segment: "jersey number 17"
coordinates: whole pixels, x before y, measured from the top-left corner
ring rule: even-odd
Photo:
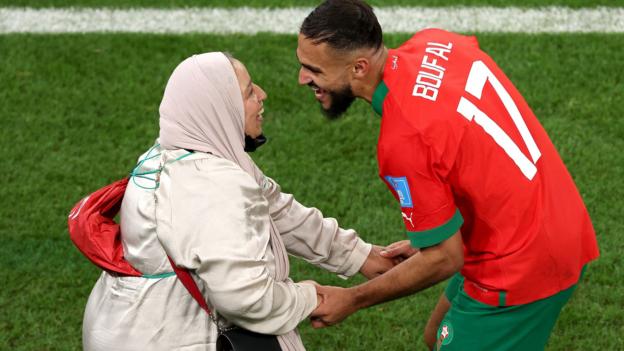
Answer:
[[[472,66],[466,84],[465,91],[480,100],[485,84],[488,80],[500,98],[505,108],[511,117],[530,153],[531,159],[526,156],[503,129],[486,114],[470,101],[464,97],[461,98],[457,107],[457,111],[468,120],[472,121],[481,126],[506,153],[514,162],[528,179],[532,180],[537,171],[536,164],[541,155],[541,153],[537,146],[522,117],[518,108],[510,95],[493,73],[482,61],[475,61]]]

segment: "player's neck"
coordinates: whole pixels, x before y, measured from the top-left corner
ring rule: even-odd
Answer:
[[[365,100],[369,103],[371,103],[375,90],[382,80],[384,67],[388,56],[388,49],[384,46],[371,57],[371,67],[368,75],[358,84],[353,86],[354,95]]]

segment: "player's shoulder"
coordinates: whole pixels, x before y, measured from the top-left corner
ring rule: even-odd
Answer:
[[[402,135],[421,134],[425,139],[432,138],[439,140],[444,140],[443,135],[462,128],[462,123],[457,122],[457,114],[456,110],[459,98],[464,89],[466,73],[468,64],[459,63],[452,58],[456,50],[451,43],[440,40],[427,42],[419,48],[419,52],[413,52],[408,55],[401,55],[401,53],[390,52],[391,58],[395,64],[389,66],[390,71],[396,66],[396,71],[389,73],[386,82],[388,91],[383,106],[383,118],[386,129],[395,129]]]
[[[462,35],[440,29],[427,29],[417,33],[400,47],[389,51],[389,62],[384,73],[384,80],[397,108],[409,116],[423,115],[439,120],[439,116],[445,116],[455,111],[452,104],[456,104],[457,96],[463,92],[466,77],[472,63],[476,58],[480,57],[478,45],[475,38]]]
[[[451,43],[454,45],[468,46],[478,48],[479,46],[477,38],[474,36],[469,36],[437,28],[428,28],[417,32],[400,47],[398,49],[409,49],[416,46],[423,46],[430,42],[442,42]]]

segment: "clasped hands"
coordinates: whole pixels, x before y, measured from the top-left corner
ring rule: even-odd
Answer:
[[[310,315],[311,323],[314,328],[321,328],[337,324],[358,310],[362,307],[358,298],[357,291],[353,288],[345,288],[330,286],[323,286],[313,282],[316,288],[318,301],[317,307]],[[412,248],[408,240],[404,240],[392,244],[386,247],[374,246],[359,272],[369,279],[373,279],[391,269],[416,253],[418,249]]]

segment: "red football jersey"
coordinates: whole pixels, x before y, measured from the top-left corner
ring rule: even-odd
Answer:
[[[480,50],[476,39],[436,29],[420,31],[399,48],[389,51],[382,82],[376,89],[373,99],[373,107],[382,117],[378,146],[378,159],[380,175],[401,204],[402,215],[413,247],[427,247],[442,242],[461,229],[464,248],[465,263],[461,272],[465,279],[465,291],[474,298],[489,305],[513,305],[526,303],[550,296],[575,284],[584,265],[599,255],[594,231],[587,211],[572,179],[548,136],[518,91],[490,57]]]

